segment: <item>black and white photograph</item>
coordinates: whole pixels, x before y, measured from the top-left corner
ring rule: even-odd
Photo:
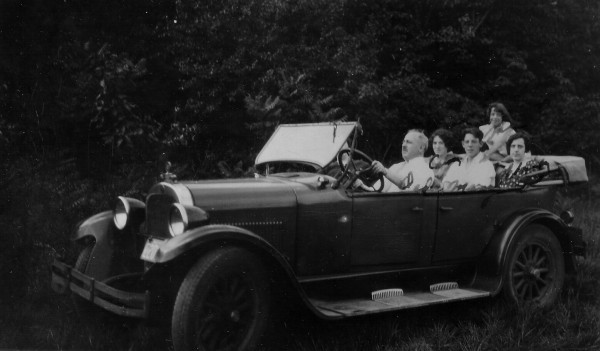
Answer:
[[[0,0],[0,350],[231,351],[409,351],[600,350],[600,9],[600,2],[587,0],[102,0]]]

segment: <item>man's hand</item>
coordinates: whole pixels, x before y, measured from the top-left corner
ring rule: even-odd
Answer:
[[[372,162],[373,170],[374,171],[378,174],[383,174],[385,177],[387,174],[387,169],[378,161],[376,160]]]

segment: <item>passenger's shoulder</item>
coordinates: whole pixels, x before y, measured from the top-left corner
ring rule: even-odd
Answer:
[[[485,159],[485,158],[479,161],[480,166],[479,164],[480,169],[485,169],[486,172],[489,171],[494,173],[495,175],[495,168],[493,162],[488,159]]]
[[[493,162],[488,159],[484,161],[481,162],[485,163],[486,167],[489,168],[495,169],[494,164]]]

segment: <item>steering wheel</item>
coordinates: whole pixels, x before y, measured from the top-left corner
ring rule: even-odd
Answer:
[[[366,186],[372,188],[379,180],[379,187],[373,191],[379,192],[383,191],[384,183],[383,175],[375,172],[372,164],[373,160],[366,154],[358,150],[354,150],[352,160],[350,157],[351,149],[344,149],[337,154],[337,161],[344,175],[342,178],[346,176],[350,179],[349,184],[353,184],[358,179]],[[360,156],[357,159],[356,156]]]

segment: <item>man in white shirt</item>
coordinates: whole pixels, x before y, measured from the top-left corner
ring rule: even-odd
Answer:
[[[428,139],[423,132],[416,130],[409,130],[403,141],[402,148],[402,155],[405,161],[393,165],[388,169],[382,165],[379,161],[373,161],[374,171],[383,174],[391,184],[384,186],[384,192],[396,192],[405,190],[410,191],[417,191],[427,186],[433,182],[434,174],[425,161],[423,156],[428,146]]]
[[[467,128],[462,133],[463,137],[462,144],[466,154],[460,163],[456,162],[451,165],[442,183],[442,187],[444,191],[454,191],[462,189],[466,191],[470,191],[494,186],[496,173],[493,165],[480,150],[483,144],[482,140],[483,134],[478,128]]]

